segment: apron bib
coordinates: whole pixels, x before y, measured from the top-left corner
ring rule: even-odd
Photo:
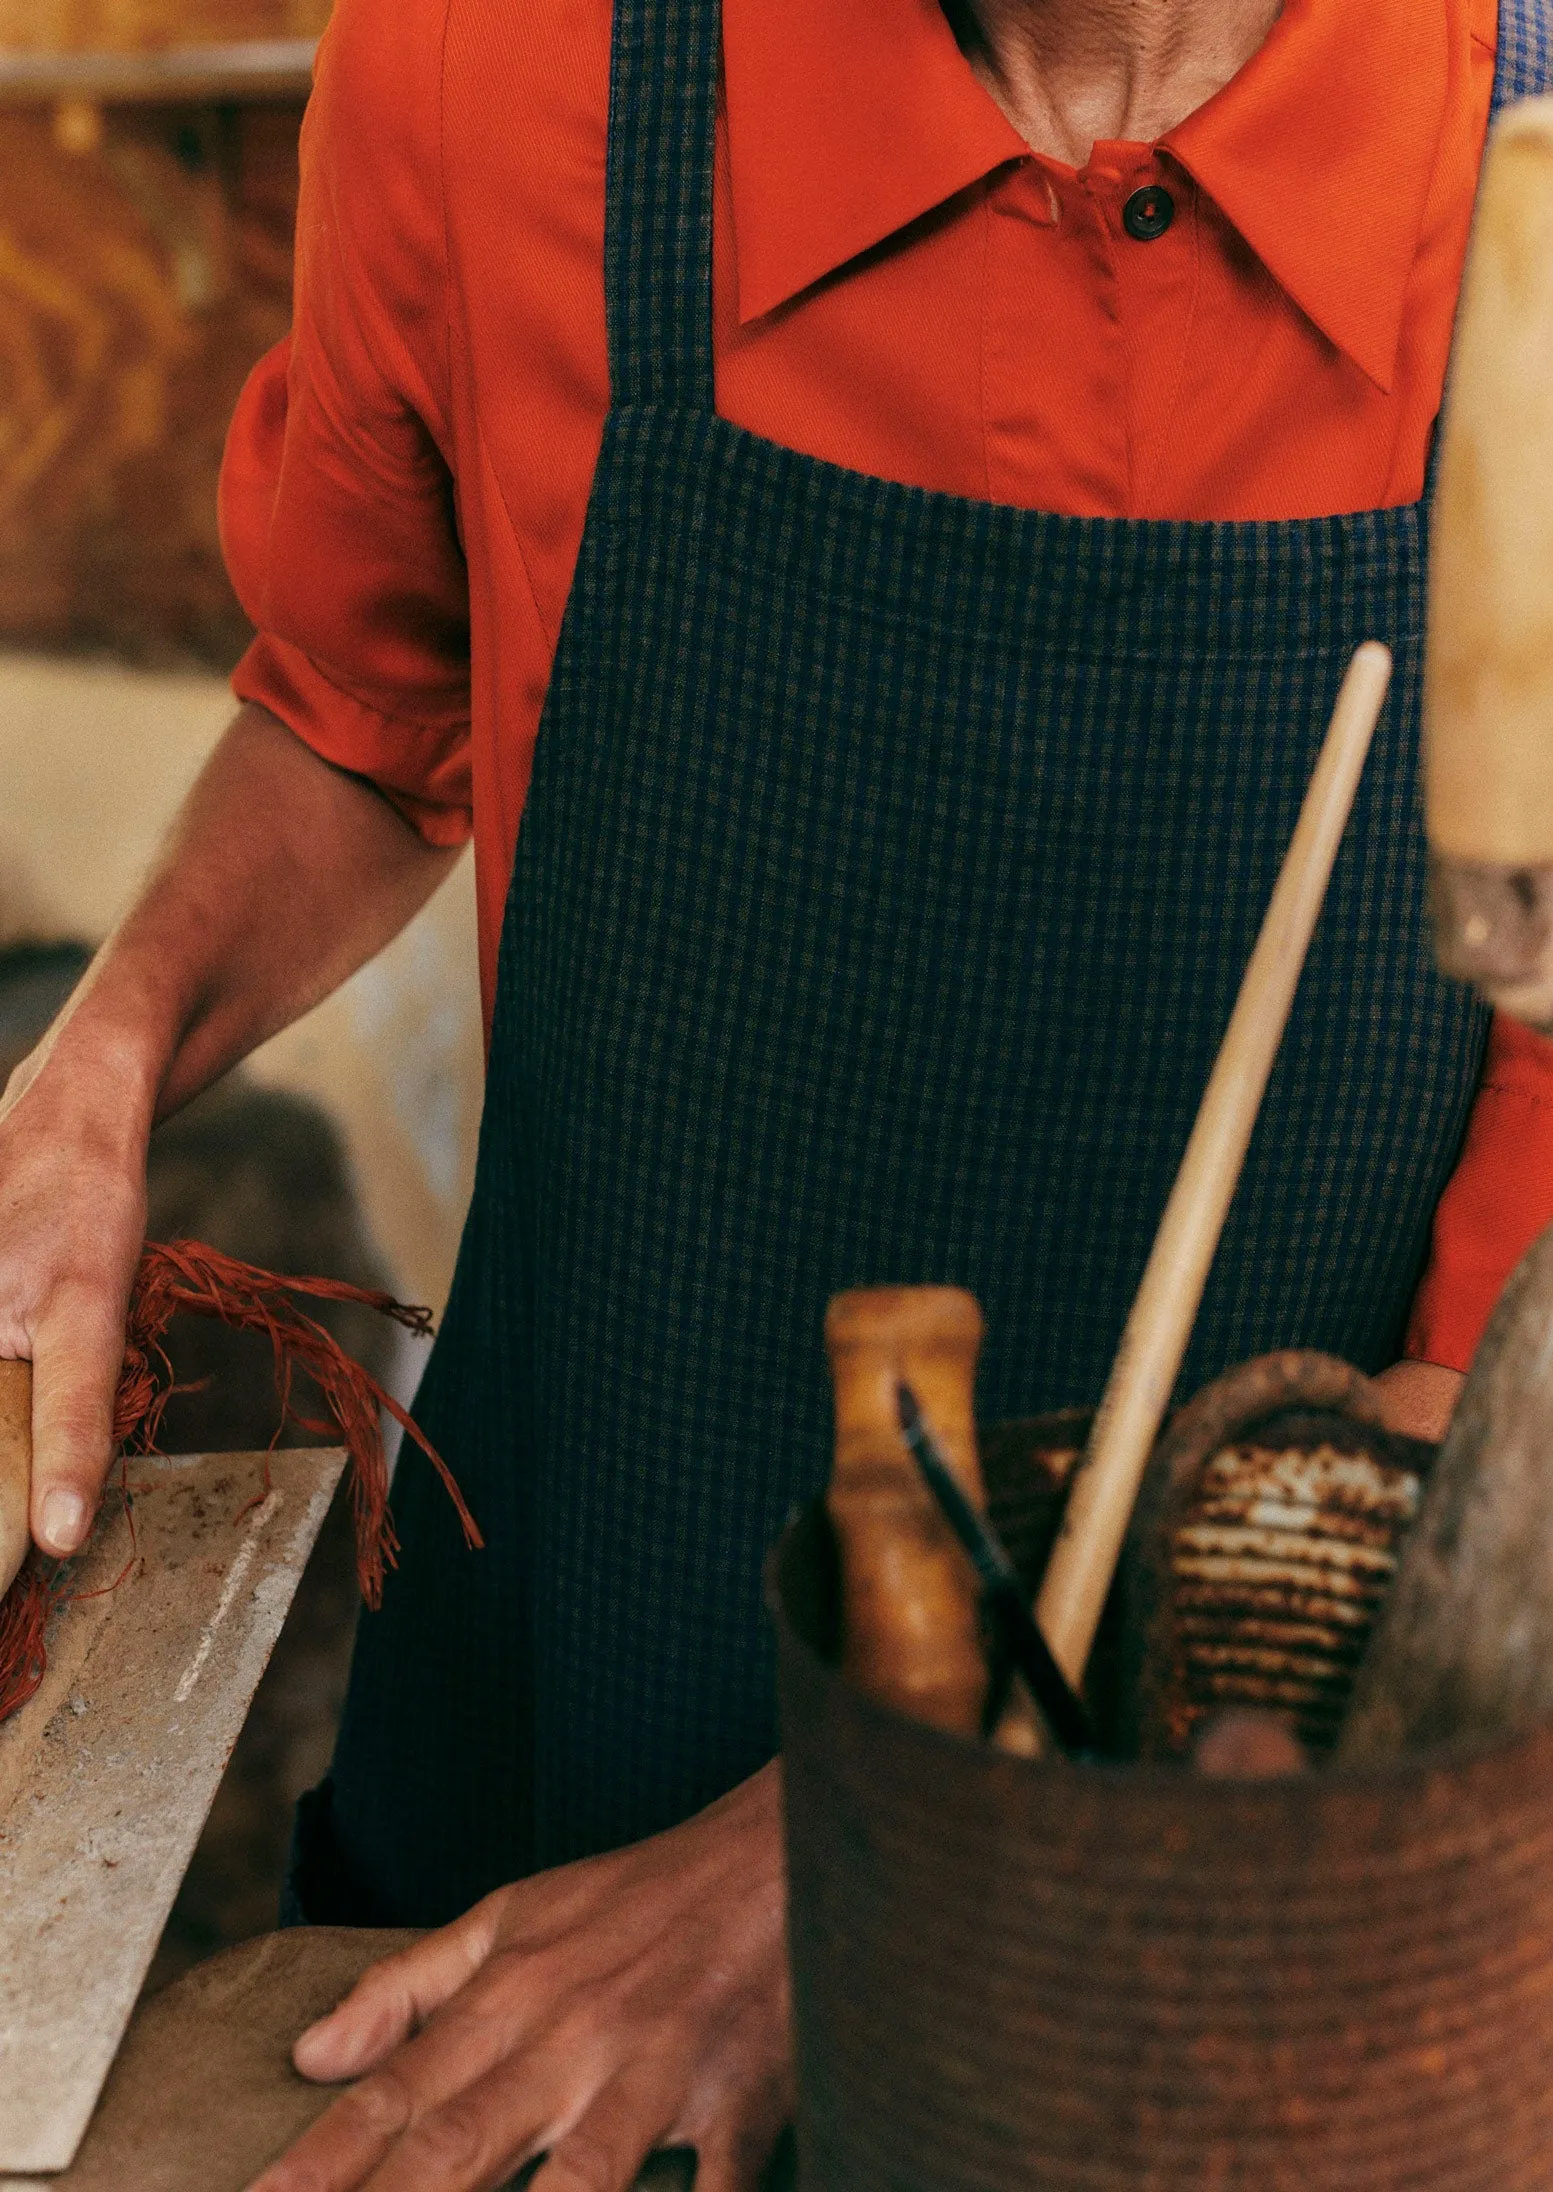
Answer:
[[[437,1924],[503,1881],[673,1825],[763,1764],[774,1748],[773,1668],[759,1593],[762,1557],[790,1509],[827,1477],[831,1416],[820,1329],[828,1296],[857,1283],[946,1282],[971,1288],[989,1317],[979,1408],[987,1421],[1098,1398],[1352,649],[1377,636],[1396,652],[1396,678],[1198,1324],[1183,1387],[1270,1347],[1321,1347],[1370,1370],[1393,1360],[1477,1086],[1487,1014],[1433,970],[1418,779],[1426,505],[1266,525],[1087,520],[961,500],[857,475],[761,440],[715,415],[709,298],[718,0],[616,0],[606,264],[613,398],[538,746],[505,921],[477,1184],[448,1314],[417,1404],[489,1537],[470,1555],[431,1476],[409,1468],[396,1489],[404,1552],[380,1613],[363,1621],[333,1780],[304,1817],[297,1888],[311,1918]],[[1545,0],[1506,0],[1496,101],[1550,80]]]

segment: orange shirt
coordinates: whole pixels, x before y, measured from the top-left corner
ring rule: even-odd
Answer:
[[[1495,0],[1290,0],[1264,48],[1222,93],[1154,146],[1100,142],[1082,171],[1032,154],[972,75],[935,0],[724,0],[725,82],[717,145],[713,319],[719,410],[743,427],[827,461],[962,496],[1103,516],[1279,519],[1399,503],[1418,496],[1444,373],[1492,80]],[[602,274],[610,0],[339,0],[304,135],[295,335],[252,379],[233,425],[223,491],[224,538],[235,583],[261,634],[236,680],[332,761],[374,779],[430,839],[475,838],[487,1012],[501,915],[553,652],[573,570],[608,398]],[[1553,1212],[1553,1048],[1501,1028],[1413,1321],[1411,1352],[1463,1366],[1508,1268]],[[1175,209],[1163,235],[1139,240],[1122,221],[1131,194],[1162,183]]]

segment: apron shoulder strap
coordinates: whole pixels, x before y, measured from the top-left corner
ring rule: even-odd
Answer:
[[[614,0],[607,182],[605,276],[612,402],[616,408],[647,405],[711,411],[714,407],[711,312],[713,172],[720,52],[720,0]]]
[[[1553,0],[1500,0],[1498,52],[1491,109],[1496,113],[1504,106],[1527,97],[1553,92]]]

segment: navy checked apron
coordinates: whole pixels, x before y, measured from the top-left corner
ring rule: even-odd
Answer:
[[[1373,1370],[1393,1359],[1480,1072],[1486,1015],[1432,969],[1417,768],[1427,510],[1423,505],[1285,524],[1093,521],[961,500],[857,475],[762,440],[715,415],[709,302],[718,0],[616,0],[606,264],[613,395],[507,903],[477,1184],[450,1306],[418,1405],[489,1535],[484,1554],[465,1553],[444,1496],[411,1458],[395,1489],[405,1553],[380,1614],[364,1620],[333,1777],[302,1821],[298,1886],[310,1917],[433,1924],[506,1879],[674,1824],[757,1768],[773,1750],[773,1680],[760,1600],[760,1562],[790,1507],[826,1478],[831,1418],[820,1331],[827,1298],[856,1283],[948,1281],[973,1289],[989,1318],[979,1409],[987,1421],[1098,1396],[1351,651],[1374,635],[1395,649],[1398,674],[1200,1318],[1183,1385],[1272,1346],[1323,1347]],[[1545,0],[1507,0],[1499,98],[1550,80]]]

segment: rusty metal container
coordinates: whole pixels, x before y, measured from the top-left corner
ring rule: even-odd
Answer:
[[[837,1575],[829,1525],[818,1507],[795,1521],[770,1563],[785,1745],[802,2192],[1445,2192],[1549,2192],[1553,2168],[1553,1729],[1491,1753],[1422,1759],[1362,1776],[1335,1766],[1278,1782],[1203,1780],[1175,1761],[1026,1763],[903,1719],[854,1692],[836,1672]],[[1110,1679],[1126,1685],[1142,1639],[1172,1674],[1169,1698],[1144,1701],[1142,1740],[1168,1748],[1208,1701],[1281,1693],[1318,1749],[1328,1737],[1352,1660],[1428,1452],[1377,1432],[1356,1372],[1314,1374],[1285,1357],[1260,1385],[1206,1395],[1168,1434],[1144,1523],[1163,1547],[1150,1583],[1112,1622]],[[982,1450],[995,1516],[1034,1578],[1060,1514],[1064,1477],[1086,1426],[1071,1417],[990,1434]],[[1237,1655],[1235,1632],[1248,1622],[1262,1631]]]

